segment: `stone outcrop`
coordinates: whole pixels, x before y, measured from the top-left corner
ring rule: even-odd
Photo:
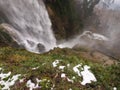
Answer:
[[[8,24],[4,24],[6,23],[0,25],[0,46],[6,46],[7,45],[15,47],[19,47],[19,45],[15,42],[17,41],[13,40],[13,38],[11,36],[15,37],[16,35],[16,33],[12,32],[12,28],[9,27],[12,27]]]

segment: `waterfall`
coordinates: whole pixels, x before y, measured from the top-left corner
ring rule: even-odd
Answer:
[[[28,51],[39,53],[46,52],[44,51],[49,51],[49,50],[54,48],[56,45],[56,40],[52,31],[51,26],[51,22],[45,6],[43,0],[0,0],[0,11],[2,11],[7,18],[11,26],[7,25],[5,25],[9,28],[7,29],[11,28],[13,29],[7,32],[12,32],[16,35],[14,36],[16,37],[12,36],[15,41],[20,45],[25,47]]]

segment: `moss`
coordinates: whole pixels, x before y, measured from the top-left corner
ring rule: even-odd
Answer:
[[[4,29],[0,24],[0,47],[6,46],[10,46],[19,47],[18,45],[12,38]]]
[[[2,30],[0,30],[0,41],[4,42],[8,42],[8,43],[13,41],[11,37],[5,32]]]

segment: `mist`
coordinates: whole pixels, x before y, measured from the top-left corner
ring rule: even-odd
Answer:
[[[95,27],[94,23],[90,22],[93,23],[87,26],[87,24],[84,28],[84,32],[80,34],[75,36],[74,38],[67,41],[62,41],[62,43],[57,47],[63,48],[67,47],[68,48],[75,48],[84,47],[92,49],[97,50],[113,57],[120,57],[119,54],[120,56],[120,10],[119,5],[120,7],[120,1],[118,0],[102,0],[99,2],[100,3],[96,5],[94,9],[94,13],[97,17],[97,19],[95,19],[95,20],[90,17],[91,22],[93,19],[93,21],[98,20],[99,24],[98,25],[96,24],[97,27]],[[106,2],[106,6],[105,8],[105,4]],[[104,2],[104,6],[103,4]],[[87,33],[88,32],[90,33]]]

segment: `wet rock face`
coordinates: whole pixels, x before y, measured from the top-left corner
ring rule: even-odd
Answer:
[[[42,53],[46,51],[45,46],[43,44],[39,43],[38,43],[37,47],[39,52]]]
[[[0,46],[12,45],[14,41],[12,40],[11,36],[7,33],[2,25],[0,25]]]
[[[34,41],[28,40],[27,41],[31,47],[36,47],[36,48],[39,54],[40,53],[44,53],[46,51],[45,47],[42,43],[38,43],[36,46],[36,43]],[[21,46],[22,46],[22,45],[21,44]],[[24,45],[23,44],[23,46],[24,46]]]
[[[81,34],[78,38],[78,40],[81,42],[76,44],[76,46],[75,44],[73,48],[77,48],[83,46],[89,48],[87,47],[91,48],[95,48],[97,46],[102,46],[106,44],[108,44],[106,43],[110,40],[108,38],[100,34],[94,33],[93,33],[90,31],[84,31],[83,34]]]
[[[17,43],[15,38],[17,38],[17,33],[15,31],[14,33],[12,29],[15,29],[9,26],[11,25],[7,24],[3,23],[5,24],[1,24],[0,27],[0,47],[2,42],[2,44],[5,44],[3,46],[7,45],[10,46],[17,48],[25,49],[24,43],[17,44],[18,42]],[[45,46],[41,43],[36,44],[35,42],[30,40],[26,40],[30,47],[35,47],[37,49],[38,53],[42,53],[46,51]],[[18,38],[20,41],[21,39]]]
[[[10,34],[9,31],[10,30],[7,30],[6,26],[2,24],[0,24],[0,46],[9,46],[17,48],[21,48],[20,47],[15,40],[14,41]]]

